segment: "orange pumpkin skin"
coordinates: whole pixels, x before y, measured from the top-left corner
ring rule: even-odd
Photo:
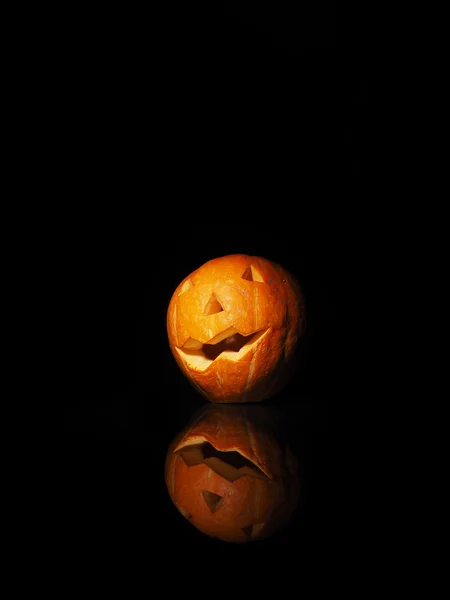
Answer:
[[[165,480],[170,497],[179,512],[194,526],[204,534],[227,542],[246,543],[270,537],[289,522],[297,507],[300,495],[300,480],[297,460],[288,447],[282,447],[264,423],[253,410],[265,407],[210,404],[200,411],[199,416],[174,439],[167,452],[165,468]],[[226,458],[236,454],[245,462],[245,466],[230,468],[230,461]],[[213,452],[205,452],[207,447],[213,447]]]
[[[275,262],[260,257],[241,254],[233,254],[209,260],[181,281],[172,295],[167,312],[167,331],[170,348],[180,369],[199,392],[209,401],[220,403],[249,403],[261,401],[271,397],[283,389],[290,379],[295,352],[306,321],[303,295],[299,284],[292,274]]]

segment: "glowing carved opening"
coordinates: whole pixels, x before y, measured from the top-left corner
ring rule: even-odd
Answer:
[[[248,538],[253,538],[257,536],[261,531],[265,524],[266,523],[257,523],[259,524],[250,525],[243,528],[241,529]]]
[[[208,507],[212,513],[216,512],[220,507],[223,502],[223,497],[215,493],[206,490],[202,490],[202,495]]]
[[[223,308],[219,301],[214,293],[213,293],[204,310],[204,315],[208,316],[214,314],[218,313],[223,311]]]
[[[180,295],[184,293],[193,287],[193,284],[191,280],[189,279],[183,283],[180,291],[178,295]]]
[[[250,281],[254,281],[264,283],[264,281],[260,273],[256,268],[251,265],[245,271],[242,276],[243,279]]]
[[[215,344],[203,344],[203,350],[204,356],[208,359],[212,361],[216,359],[221,353],[225,351],[234,352],[238,352],[248,343],[252,336],[246,336],[236,333]]]
[[[177,451],[188,467],[192,467],[201,464],[205,464],[218,474],[232,483],[245,475],[264,479],[268,479],[267,475],[254,463],[241,454],[238,450],[224,451],[218,450],[208,442],[201,442],[203,443],[184,446]]]
[[[197,340],[190,338],[185,342],[182,349],[176,349],[184,360],[192,367],[198,370],[203,371],[219,356],[232,361],[238,361],[258,343],[262,340],[264,335],[270,330],[267,329],[256,332],[247,336],[241,334],[233,327],[231,327],[211,339],[209,343],[203,344]]]

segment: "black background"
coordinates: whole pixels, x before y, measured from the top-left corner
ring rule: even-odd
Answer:
[[[294,568],[317,571],[355,559],[367,525],[363,509],[363,450],[367,416],[359,397],[365,387],[365,361],[361,348],[368,326],[365,313],[364,240],[368,224],[360,215],[366,186],[364,125],[367,97],[367,79],[360,35],[337,21],[334,2],[321,2],[291,12],[229,3],[209,14],[171,13],[168,9],[144,15],[114,12],[93,15],[79,27],[68,26],[69,46],[61,61],[61,94],[65,136],[72,140],[70,157],[63,159],[59,175],[73,206],[73,216],[61,228],[62,236],[72,235],[64,269],[69,281],[64,331],[69,347],[63,390],[64,529],[69,548],[81,548],[83,565],[130,563],[154,569],[156,555],[164,561],[175,553],[185,561],[224,553],[228,560],[293,560]],[[292,524],[269,540],[245,546],[229,545],[203,535],[180,516],[170,501],[164,482],[164,462],[168,444],[204,402],[181,374],[168,348],[164,315],[178,281],[212,257],[239,252],[262,256],[279,262],[297,276],[305,294],[308,318],[303,362],[288,388],[269,403],[285,419],[285,434],[302,464],[305,498]]]

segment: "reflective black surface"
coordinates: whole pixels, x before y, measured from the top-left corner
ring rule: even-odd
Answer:
[[[287,564],[319,572],[327,565],[346,560],[343,547],[357,549],[367,516],[361,511],[361,479],[365,469],[361,444],[368,421],[364,398],[368,391],[364,345],[367,326],[364,245],[367,221],[359,218],[365,186],[359,123],[364,108],[359,95],[361,71],[343,73],[333,48],[333,25],[327,12],[326,42],[314,39],[331,53],[315,53],[313,30],[307,28],[306,44],[299,42],[291,25],[289,41],[276,29],[253,27],[251,15],[239,20],[232,15],[214,29],[189,52],[188,33],[177,43],[172,37],[164,59],[151,66],[137,46],[146,40],[139,35],[126,70],[122,64],[119,77],[112,62],[105,76],[121,80],[120,95],[103,90],[104,98],[119,100],[120,127],[107,122],[100,149],[85,136],[75,155],[95,154],[95,186],[82,168],[70,181],[76,188],[105,199],[106,205],[96,209],[93,202],[79,214],[70,251],[63,266],[70,279],[63,330],[68,349],[61,393],[63,420],[60,452],[63,459],[61,525],[67,550],[74,560],[129,562],[145,567],[152,552],[165,564],[181,554],[188,561],[196,549],[206,559],[214,551],[244,560],[283,557]],[[172,292],[183,277],[212,257],[235,252],[255,254],[280,262],[297,277],[305,294],[308,326],[303,343],[303,359],[287,389],[266,403],[280,418],[280,428],[301,465],[302,495],[298,510],[289,524],[268,539],[245,546],[229,544],[202,534],[178,513],[169,497],[163,473],[168,445],[204,402],[178,369],[167,344],[165,315]],[[154,84],[143,91],[144,72]],[[122,70],[127,72],[127,98]],[[151,98],[158,107],[150,111]],[[137,198],[136,211],[129,206]],[[207,64],[197,59],[208,56]]]

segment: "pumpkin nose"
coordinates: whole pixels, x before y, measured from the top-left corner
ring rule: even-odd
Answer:
[[[223,307],[215,293],[213,292],[210,297],[204,309],[203,314],[206,316],[208,316],[222,312],[224,310]]]

